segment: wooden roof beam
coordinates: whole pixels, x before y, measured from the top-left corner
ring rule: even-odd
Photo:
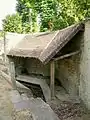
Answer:
[[[56,58],[53,58],[54,61],[60,60],[66,58],[68,58],[69,57],[77,54],[80,53],[80,50],[67,54],[61,56]]]

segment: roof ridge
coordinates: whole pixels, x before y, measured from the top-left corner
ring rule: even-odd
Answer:
[[[53,39],[55,39],[55,38],[59,32],[59,29],[54,36],[46,46],[42,52],[41,53],[39,57],[39,59],[45,49],[47,49],[48,45],[49,46]]]
[[[63,32],[63,31],[71,28],[76,26],[80,24],[81,23],[76,23],[78,24],[74,24],[72,25],[67,27],[57,31],[53,38],[51,40],[47,45],[44,50],[47,48],[52,41],[54,38],[55,40],[55,38],[59,32]],[[41,55],[43,51],[42,51],[40,55],[41,57]]]

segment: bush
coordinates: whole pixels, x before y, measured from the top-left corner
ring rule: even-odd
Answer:
[[[5,19],[3,21],[3,27],[4,31],[9,32],[13,32],[22,33],[22,17],[18,14],[14,14],[12,15],[7,15]]]

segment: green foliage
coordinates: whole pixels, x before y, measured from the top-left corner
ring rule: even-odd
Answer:
[[[86,17],[90,16],[90,1],[88,0],[81,0],[83,1],[79,0],[16,0],[18,1],[17,6],[17,11],[22,15],[24,20],[22,21],[28,21],[26,20],[27,18],[29,23],[29,18],[34,18],[33,20],[34,24],[36,22],[36,18],[39,13],[40,17],[40,23],[41,21],[40,31],[54,30],[61,29],[74,23],[78,22],[82,20]],[[29,12],[30,8],[36,15],[34,16],[31,14],[30,16],[30,10]]]
[[[16,9],[20,16],[22,16],[22,22],[24,23],[25,22],[29,22],[29,8],[27,6],[27,2],[24,0],[17,0],[18,3],[17,4]]]
[[[58,7],[58,5],[56,1],[48,0],[44,1],[42,1],[40,12],[41,22],[41,28],[44,28],[43,29],[43,31],[48,30],[53,30],[53,26],[54,28],[53,24],[54,26],[53,22],[58,15],[57,9]],[[46,29],[45,30],[45,28],[46,28]],[[41,29],[41,30],[42,30],[42,29]]]
[[[4,37],[4,31],[0,31],[0,37]]]
[[[18,15],[18,14],[15,14],[11,15],[7,15],[5,19],[3,21],[3,27],[4,31],[13,32],[22,33],[22,20],[21,16]]]
[[[88,0],[59,0],[60,4],[61,4],[62,12],[62,16],[64,17],[65,16],[64,20],[65,18],[67,22],[67,23],[71,24],[75,22],[81,21],[81,20],[85,19],[85,18],[90,16],[90,11],[89,13],[90,7],[90,1]]]
[[[90,17],[90,0],[17,0],[16,11],[17,9],[18,14],[10,16],[10,15],[6,17],[6,18],[3,23],[4,23],[3,26],[5,31],[15,32],[22,33],[26,33],[40,31],[48,31],[60,29],[64,28],[75,23],[85,19],[86,17]],[[38,26],[38,16],[40,16],[40,18],[39,19],[40,23]]]
[[[23,33],[29,33],[30,31],[30,26],[29,22],[25,23],[27,22],[23,23],[22,20],[22,16],[21,16],[18,14],[15,14],[11,15],[7,15],[5,19],[3,21],[3,27],[4,31],[8,32],[12,32]]]
[[[39,13],[40,17],[41,23],[40,29],[41,31],[52,30],[53,28],[53,22],[54,18],[56,18],[58,11],[57,13],[58,9],[58,6],[59,8],[58,2],[54,0],[32,0],[34,1],[28,0],[17,0],[18,4],[17,2],[17,7],[16,7],[18,12],[19,12],[20,15],[22,15],[22,21],[24,22],[29,21],[27,22],[31,22],[30,19],[32,19],[32,26],[33,24],[32,28],[33,27],[32,31],[36,31],[36,29],[34,29],[34,26],[38,26],[36,25],[37,23],[37,17]],[[32,10],[32,12],[29,11]]]
[[[26,24],[26,22],[22,24],[22,33],[29,33],[30,31],[30,23],[28,21]]]

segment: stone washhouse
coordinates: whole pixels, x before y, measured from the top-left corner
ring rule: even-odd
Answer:
[[[47,101],[51,100],[55,95],[55,81],[58,80],[62,85],[67,92],[72,95],[79,96],[88,109],[90,109],[90,21],[89,19],[87,20],[77,24],[75,24],[64,29],[56,31],[51,32],[39,33],[28,34],[24,35],[16,34],[11,37],[11,40],[9,40],[8,45],[6,52],[9,62],[9,71],[10,71],[13,84],[15,83],[14,79],[15,80],[23,81],[29,83],[40,85],[41,87],[46,100]]]

